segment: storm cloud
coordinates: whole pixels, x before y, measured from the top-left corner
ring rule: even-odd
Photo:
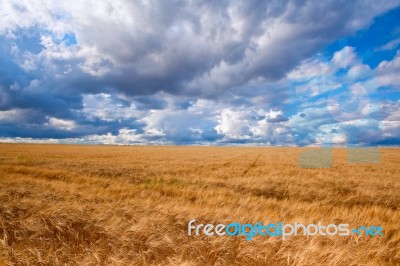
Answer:
[[[334,41],[369,27],[376,18],[399,6],[399,1],[386,1],[378,5],[373,1],[179,1],[84,1],[22,1],[0,0],[0,137],[75,139],[110,142],[128,139],[133,143],[173,143],[178,144],[232,142],[250,142],[276,144],[293,143],[309,144],[316,143],[318,133],[301,133],[305,138],[298,142],[291,129],[297,113],[285,114],[283,110],[290,104],[292,81],[298,82],[303,74],[309,82],[311,71],[322,71],[317,76],[325,75],[324,85],[332,89],[326,82],[338,83],[331,74],[350,67],[346,72],[356,80],[373,71],[366,64],[354,64],[357,57],[355,49],[350,46],[334,55],[328,61],[318,60],[318,53]],[[382,85],[396,86],[397,58],[381,63],[371,75],[378,76]],[[317,91],[312,91],[307,95],[319,95],[324,86],[320,84]],[[306,82],[302,93],[307,93],[314,87]],[[319,65],[313,70],[309,58]]]

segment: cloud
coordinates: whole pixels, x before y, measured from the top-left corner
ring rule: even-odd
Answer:
[[[250,122],[249,113],[243,110],[238,110],[236,111],[228,109],[223,109],[220,113],[218,120],[218,124],[215,128],[218,133],[221,134],[230,139],[249,139],[252,134],[250,130],[249,123]]]
[[[282,78],[302,60],[308,57],[336,38],[353,32],[369,24],[375,16],[395,6],[398,1],[386,1],[385,4],[372,6],[370,1],[354,1],[346,4],[346,10],[338,1],[330,1],[323,4],[311,1],[304,3],[275,1],[262,3],[251,1],[244,3],[229,2],[213,3],[209,1],[165,3],[161,1],[154,1],[150,3],[115,1],[87,1],[84,6],[77,2],[66,3],[54,1],[21,1],[17,4],[10,1],[4,1],[1,32],[10,32],[18,39],[18,31],[31,31],[35,26],[41,36],[42,51],[37,54],[21,51],[19,65],[27,71],[45,67],[47,71],[51,70],[65,82],[77,83],[86,87],[85,83],[94,78],[98,78],[98,82],[91,83],[96,87],[111,87],[131,95],[154,93],[160,90],[178,94],[212,95],[220,93],[230,87],[243,84],[260,77],[270,80],[276,80]],[[77,43],[69,46],[65,36],[73,36]]]
[[[324,76],[330,74],[335,70],[331,64],[322,61],[318,59],[312,58],[314,59],[307,59],[303,61],[300,65],[290,72],[288,74],[288,79],[302,80],[306,80],[317,77]]]
[[[380,62],[380,63],[377,68],[377,76],[378,82],[382,85],[390,85],[398,87],[400,86],[400,76],[397,74],[400,73],[400,49],[396,54],[395,58],[390,61],[385,61],[387,60]]]
[[[267,121],[272,123],[288,121],[289,120],[285,117],[284,116],[282,111],[281,110],[275,111],[271,109],[267,115]]]
[[[146,125],[143,130],[148,140],[160,139],[170,143],[181,143],[181,144],[217,141],[220,137],[214,128],[216,124],[215,117],[215,113],[218,108],[218,104],[210,100],[201,99],[191,102],[187,108],[181,108],[178,103],[171,99],[169,99],[170,102],[166,108],[161,110],[150,110],[148,114],[141,119]]]
[[[84,142],[87,143],[112,144],[132,144],[138,145],[142,144],[146,144],[146,139],[143,139],[143,135],[138,133],[136,130],[132,129],[123,128],[118,131],[118,134],[114,135],[110,133],[105,134],[101,135],[90,135],[83,138]],[[164,143],[159,143],[162,144]]]
[[[28,122],[32,114],[29,110],[19,109],[9,109],[11,110],[1,111],[0,112],[0,123],[10,123],[18,121],[19,122]]]
[[[332,124],[328,124],[322,125],[320,126],[317,134],[316,137],[315,143],[319,145],[345,145],[347,141],[347,137],[345,132],[341,126],[340,124],[334,124],[336,123]]]
[[[350,68],[347,74],[348,78],[357,81],[365,78],[368,77],[371,72],[371,68],[368,65],[359,63],[355,65]]]
[[[337,67],[342,68],[347,68],[354,64],[356,59],[356,55],[353,47],[345,46],[342,50],[335,52],[333,56],[332,61]]]
[[[392,50],[396,48],[400,45],[400,38],[399,38],[392,40],[385,44],[377,48],[376,51],[383,51]]]
[[[397,141],[397,144],[400,139],[400,100],[396,101],[390,101],[383,103],[381,108],[382,110],[383,116],[381,124],[382,134],[382,138],[379,140],[383,141],[387,140],[392,141]]]
[[[254,144],[261,143],[273,145],[277,145],[283,143],[289,145],[293,143],[293,141],[290,135],[290,129],[287,123],[288,119],[284,117],[282,110],[276,111],[272,110],[266,111],[262,109],[254,110],[247,110],[242,107],[237,109],[228,108],[222,109],[217,117],[218,124],[215,128],[219,134],[223,135],[223,139],[219,140],[222,142],[241,143],[249,143]]]
[[[103,93],[98,94],[87,94],[83,95],[83,103],[82,114],[90,120],[95,120],[97,119],[108,122],[117,121],[122,121],[122,119],[130,119],[139,114],[139,112],[134,104],[129,101],[119,98],[114,95]]]
[[[49,125],[58,129],[65,130],[69,131],[75,129],[76,127],[76,125],[74,121],[70,120],[66,120],[60,119],[53,117],[49,117],[49,121],[48,123]]]
[[[399,5],[399,1],[388,1],[376,6],[373,1],[287,1],[247,2],[178,1],[167,3],[163,1],[86,1],[84,5],[79,2],[11,0],[0,0],[0,136],[9,137],[43,138],[110,143],[212,143],[247,142],[277,144],[281,143],[306,145],[318,140],[317,130],[324,123],[334,123],[332,117],[341,110],[318,110],[331,98],[356,84],[367,88],[368,93],[375,93],[380,85],[397,86],[397,58],[383,62],[374,70],[359,58],[355,47],[346,46],[323,59],[319,51],[337,39],[367,28],[376,17]],[[385,49],[397,45],[394,39]],[[293,87],[296,93],[296,100],[290,95]]]

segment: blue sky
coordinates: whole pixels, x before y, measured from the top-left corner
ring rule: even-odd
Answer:
[[[102,1],[88,0],[83,6],[80,1],[23,1],[0,0],[0,142],[9,142],[204,145],[286,145],[290,146],[357,145],[400,145],[400,1],[386,1],[378,5],[375,1],[237,1],[176,1],[169,3],[162,1]]]

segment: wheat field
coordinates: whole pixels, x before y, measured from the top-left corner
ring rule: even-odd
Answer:
[[[381,149],[381,164],[348,163],[346,148],[333,149],[333,167],[324,169],[307,169],[299,167],[298,160],[300,154],[309,148],[219,147],[166,147],[44,145],[0,144],[0,264],[9,265],[400,265],[400,149],[392,148]],[[187,236],[188,221],[194,218],[201,223],[228,223],[236,221],[247,223],[269,220],[274,221],[312,223],[317,221],[358,225],[381,225],[384,229],[384,236],[378,237],[352,235],[347,237],[331,236],[290,236],[284,242],[281,238],[256,236],[249,242],[242,236]]]

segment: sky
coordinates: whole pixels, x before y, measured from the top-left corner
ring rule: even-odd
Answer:
[[[400,145],[400,0],[376,1],[318,1],[212,1],[208,0],[180,1],[151,0],[147,1],[102,0],[70,1],[48,0],[0,0],[0,142],[78,143],[99,144],[212,145],[313,146],[365,146]]]

